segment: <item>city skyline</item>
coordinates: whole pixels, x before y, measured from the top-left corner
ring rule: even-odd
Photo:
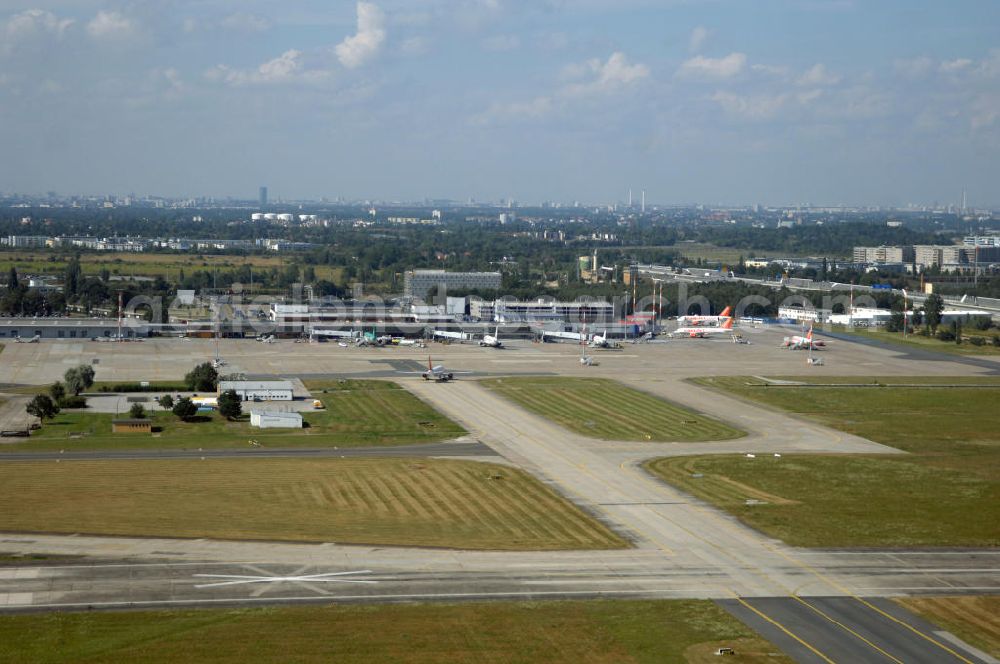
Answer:
[[[326,3],[174,2],[167,9],[128,6],[97,0],[57,0],[38,10],[32,1],[14,0],[0,15],[0,138],[11,156],[0,168],[0,191],[135,192],[253,199],[258,186],[268,186],[271,199],[496,200],[614,202],[645,190],[647,204],[908,206],[960,205],[966,190],[969,208],[994,207],[1000,127],[1000,7],[989,2],[905,3],[895,0],[872,6],[849,0],[766,0],[749,7],[737,2],[424,0]]]

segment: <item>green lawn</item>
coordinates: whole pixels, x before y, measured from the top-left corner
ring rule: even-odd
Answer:
[[[0,453],[36,450],[158,449],[247,448],[251,439],[266,447],[346,447],[418,444],[452,439],[465,434],[463,429],[396,384],[388,381],[335,381],[330,383],[310,384],[315,397],[325,403],[325,410],[304,412],[303,417],[310,427],[299,430],[262,430],[251,426],[246,415],[239,421],[231,422],[215,413],[201,417],[195,422],[183,422],[168,412],[158,410],[153,413],[154,427],[161,430],[152,434],[111,434],[111,421],[115,416],[108,413],[66,412],[47,422],[28,441],[0,446]],[[263,405],[246,403],[244,412]]]
[[[468,662],[476,664],[551,664],[708,663],[720,659],[712,654],[719,645],[735,646],[738,655],[724,659],[731,662],[784,664],[792,661],[710,601],[618,601],[344,606],[237,609],[36,614],[0,616],[0,661],[46,664],[92,664],[130,662],[157,664],[198,662],[329,663],[390,662],[404,664],[428,664],[434,662]]]
[[[644,440],[662,442],[723,440],[740,437],[746,434],[717,420],[609,379],[587,378],[516,377],[481,380],[481,384],[527,409],[551,420],[576,433],[592,437],[613,440]]]
[[[995,356],[1000,355],[1000,348],[991,344],[992,339],[999,334],[997,330],[979,331],[967,328],[963,328],[963,335],[965,339],[961,345],[951,342],[945,342],[933,337],[925,337],[918,334],[907,334],[904,339],[903,333],[889,332],[880,328],[858,329],[852,329],[840,326],[835,326],[830,328],[833,332],[852,335],[888,343],[943,353],[967,356]],[[968,337],[979,336],[986,339],[985,345],[976,346],[969,342]]]
[[[741,455],[660,459],[649,463],[648,468],[673,484],[736,515],[747,524],[795,545],[809,546],[1000,546],[1000,428],[995,423],[1000,388],[826,387],[762,387],[757,379],[746,377],[702,378],[699,382],[766,405],[787,410],[823,424],[910,452],[907,456],[758,455],[754,460]],[[895,381],[949,383],[951,378],[902,378]],[[859,382],[887,381],[882,378],[841,378]],[[746,505],[748,498],[759,504]]]
[[[441,459],[351,458],[343,459],[238,459],[35,461],[7,461],[0,464],[0,531],[74,533],[134,536],[299,541],[502,550],[597,549],[624,548],[628,543],[526,472],[503,465]]]

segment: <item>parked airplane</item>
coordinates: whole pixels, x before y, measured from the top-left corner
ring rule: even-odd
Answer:
[[[727,306],[719,316],[707,316],[689,315],[678,317],[677,321],[680,326],[700,326],[721,325],[731,317],[731,307]]]
[[[274,343],[275,339],[275,335],[262,335],[256,339],[258,342],[270,344],[270,343]]]
[[[37,334],[32,337],[26,341],[19,337],[16,338],[16,343],[39,343],[41,336]]]
[[[423,341],[419,339],[411,339],[402,338],[398,339],[394,339],[393,342],[396,345],[403,347],[412,346],[420,348],[424,348],[426,347]]]
[[[686,327],[679,327],[668,335],[672,338],[680,337],[699,338],[706,338],[710,336],[720,335],[724,334],[729,335],[733,335],[734,318],[728,318],[722,325],[715,327],[704,326]]]
[[[426,380],[434,380],[437,382],[446,382],[453,379],[457,375],[470,374],[474,372],[464,371],[454,371],[446,369],[444,365],[433,365],[430,356],[428,356],[428,367],[426,371],[412,372],[399,372],[405,374],[417,374]]]
[[[503,344],[499,338],[499,326],[497,326],[494,335],[485,334],[479,344],[480,347],[488,347],[500,349],[503,348]]]
[[[605,329],[603,335],[599,335],[595,334],[590,340],[589,345],[594,348],[606,348],[610,345],[607,336],[607,332]]]
[[[782,347],[792,350],[806,350],[810,349],[815,350],[825,348],[826,344],[823,340],[814,340],[813,335],[813,329],[811,325],[808,332],[805,336],[793,335],[795,336],[784,337]]]

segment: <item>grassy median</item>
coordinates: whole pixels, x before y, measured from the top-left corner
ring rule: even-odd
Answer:
[[[674,663],[709,663],[720,659],[713,654],[720,645],[736,647],[737,656],[724,658],[733,662],[782,664],[792,661],[710,601],[623,601],[298,607],[254,609],[76,613],[0,616],[0,661],[54,664],[141,662],[163,664],[206,661],[277,663],[336,662],[340,664],[372,662],[411,664],[437,662],[583,664]]]
[[[594,519],[521,470],[501,465],[449,460],[359,459],[230,459],[127,461],[0,462],[0,531],[83,533],[110,535],[301,541],[510,550],[597,549],[625,547],[626,543]]]
[[[1000,428],[996,424],[996,408],[1000,387],[829,387],[765,386],[758,378],[726,377],[698,381],[771,407],[779,407],[829,426],[910,452],[906,456],[847,455],[759,455],[753,459],[738,455],[659,459],[648,464],[649,469],[671,483],[738,516],[745,523],[792,544],[808,546],[1000,546]],[[896,377],[896,382],[946,384],[949,378],[917,379]],[[886,384],[886,378],[853,378],[857,383]]]
[[[918,597],[902,598],[895,600],[908,609],[930,621],[943,627],[968,643],[996,657],[1000,656],[1000,596],[954,596],[952,597]]]
[[[724,423],[671,402],[625,386],[613,380],[598,378],[570,378],[519,377],[481,380],[481,384],[532,412],[547,418],[576,433],[587,436],[611,440],[643,440],[661,442],[695,442],[737,438],[746,434]]]

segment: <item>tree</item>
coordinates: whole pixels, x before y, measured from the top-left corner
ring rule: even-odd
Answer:
[[[195,391],[212,391],[216,389],[218,378],[218,373],[211,363],[206,362],[196,366],[192,371],[187,374],[184,379],[188,389]]]
[[[171,410],[174,405],[174,401],[171,395],[167,394],[159,398],[158,402],[161,407],[166,410]]]
[[[36,395],[26,406],[27,413],[36,417],[42,420],[46,419],[50,419],[59,413],[59,408],[48,395]]]
[[[242,413],[242,400],[235,390],[226,390],[219,395],[218,400],[218,405],[219,413],[230,420],[238,418]]]
[[[93,386],[95,373],[93,368],[89,365],[80,365],[65,372],[64,377],[67,388],[77,397],[83,390],[88,389]]]
[[[926,299],[923,307],[926,321],[932,332],[935,333],[942,320],[942,314],[944,307],[943,299],[938,294],[931,294]]]
[[[146,417],[146,411],[141,403],[133,403],[129,411],[130,418],[137,419],[142,419]]]
[[[173,404],[172,413],[182,420],[187,420],[195,416],[197,412],[197,407],[191,399],[187,397],[182,397]]]
[[[19,281],[17,272],[14,266],[11,266],[9,273],[8,279],[7,286],[9,290],[16,290],[19,286]]]
[[[64,277],[64,291],[67,297],[75,296],[78,292],[82,278],[82,270],[78,256],[74,256],[67,265]]]
[[[66,393],[65,387],[62,382],[57,381],[49,387],[49,394],[52,400],[57,404],[65,397]]]

